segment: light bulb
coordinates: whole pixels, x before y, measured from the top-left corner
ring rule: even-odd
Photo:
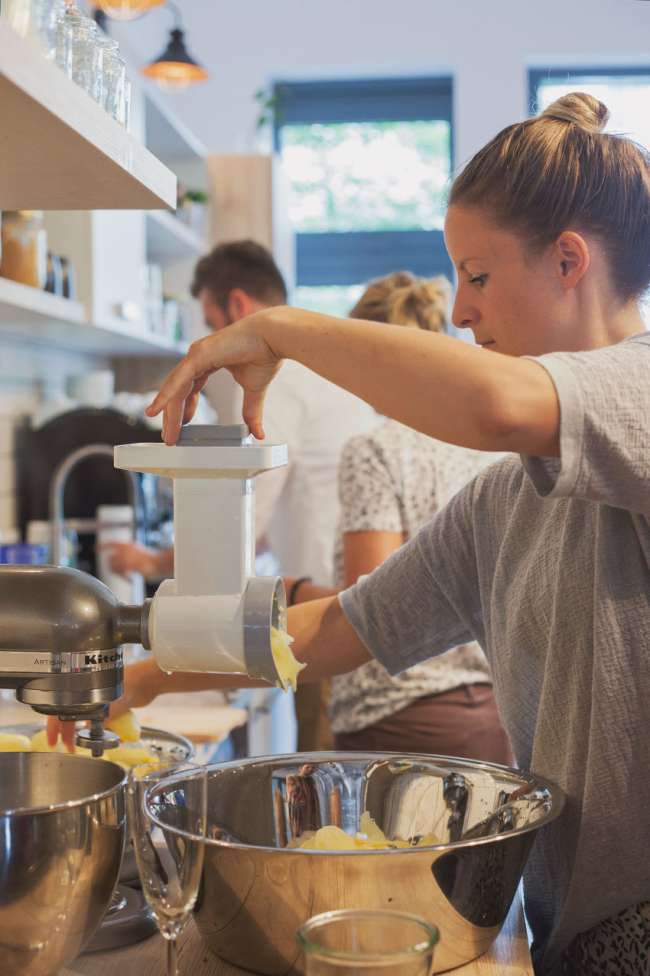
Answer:
[[[137,19],[146,13],[151,9],[164,3],[166,0],[92,0],[93,4],[100,9],[109,17],[115,20],[124,21],[129,21]]]

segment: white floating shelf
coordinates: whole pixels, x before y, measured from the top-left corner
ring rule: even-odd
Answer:
[[[205,251],[205,245],[201,237],[171,213],[162,211],[148,211],[146,215],[146,241],[147,259],[164,265],[197,257]]]
[[[116,319],[100,323],[87,322],[84,307],[81,303],[50,294],[0,277],[0,335],[54,347],[113,356],[181,357],[187,349],[187,343],[177,343],[160,336],[138,330],[129,323]]]
[[[31,209],[69,210],[114,209],[155,209],[176,206],[176,179],[173,173],[107,114],[92,98],[66,77],[56,65],[48,61],[36,46],[18,35],[0,18],[0,210]]]

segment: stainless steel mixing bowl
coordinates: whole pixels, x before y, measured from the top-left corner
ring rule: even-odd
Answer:
[[[141,730],[140,743],[163,762],[175,762],[182,763],[190,761],[194,755],[194,748],[191,742],[183,736],[151,727],[143,726]],[[127,823],[127,833],[125,850],[119,877],[120,882],[129,883],[138,879],[138,872],[131,841],[130,831]],[[44,728],[43,722],[34,722],[0,726],[0,733],[22,734],[31,739],[33,735]],[[111,753],[109,749],[104,755],[104,759],[110,760]]]
[[[0,753],[0,973],[4,976],[51,976],[77,956],[102,920],[117,881],[125,837],[124,772],[117,764],[77,756],[31,753]]]
[[[419,914],[440,929],[441,941],[436,950],[435,973],[464,964],[487,950],[504,923],[537,831],[559,815],[565,798],[556,786],[533,774],[492,764],[424,755],[316,753],[253,759],[208,767],[208,838],[206,844],[203,882],[195,918],[206,945],[218,956],[241,967],[270,976],[303,972],[294,935],[300,924],[319,912],[347,908],[390,908]],[[433,832],[440,843],[428,846],[372,851],[317,851],[286,848],[288,841],[333,822],[351,834],[358,830],[363,812],[367,810],[389,838],[412,839]],[[162,823],[174,828],[174,807],[183,801],[182,777],[152,791],[151,808]]]

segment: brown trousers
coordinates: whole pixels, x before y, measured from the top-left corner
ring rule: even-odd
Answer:
[[[297,724],[297,748],[298,752],[326,751],[334,749],[334,742],[328,712],[328,707],[330,695],[330,680],[320,682],[298,685],[294,698],[295,709]]]
[[[356,732],[338,734],[334,737],[335,749],[345,751],[415,752],[460,757],[507,764],[512,764],[514,760],[509,740],[501,724],[491,686],[487,684],[463,685],[452,690],[418,699],[373,725]]]

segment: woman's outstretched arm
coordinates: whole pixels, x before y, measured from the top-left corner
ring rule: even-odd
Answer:
[[[244,389],[244,418],[256,437],[263,437],[263,406],[265,391],[284,358],[293,359],[372,404],[379,412],[438,439],[476,449],[515,452],[541,456],[559,455],[559,407],[554,385],[545,369],[535,361],[489,352],[445,335],[354,320],[346,320],[282,306],[261,311],[196,343],[168,377],[148,411],[151,416],[164,410],[164,439],[169,445],[176,442],[181,424],[193,415],[199,393],[210,374],[221,368],[227,368]]]

